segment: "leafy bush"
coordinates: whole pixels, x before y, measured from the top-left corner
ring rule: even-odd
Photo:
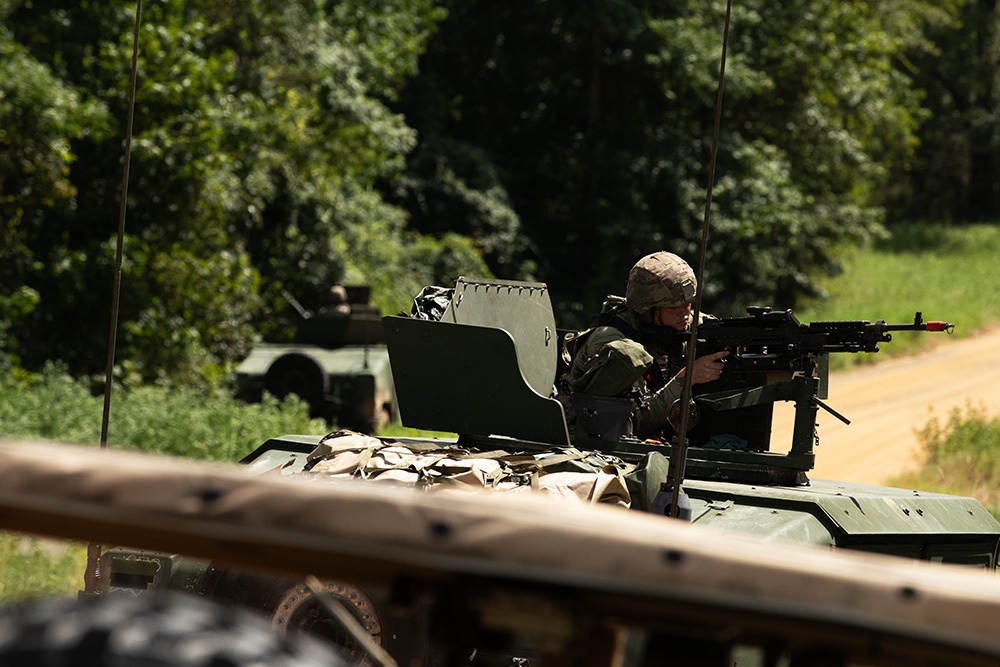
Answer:
[[[892,485],[975,497],[1000,519],[1000,416],[989,416],[982,406],[967,405],[965,411],[954,409],[945,421],[935,416],[918,432],[926,457],[921,469],[892,480]]]
[[[241,404],[220,389],[150,386],[116,387],[112,396],[108,447],[201,459],[237,461],[269,437],[289,433],[325,433],[329,428],[322,420],[309,420],[307,404],[293,396],[281,403],[269,396],[261,404]],[[103,396],[93,396],[85,383],[71,378],[57,367],[50,365],[41,374],[19,378],[8,376],[0,379],[0,436],[48,439],[87,445],[99,443],[103,409]]]
[[[236,462],[269,437],[290,433],[323,433],[331,429],[322,421],[308,419],[308,406],[293,396],[282,403],[267,395],[261,404],[242,405],[220,390],[154,386],[116,388],[112,397],[109,442],[111,448],[137,450],[167,455]],[[73,379],[58,366],[50,365],[39,375],[0,375],[0,438],[46,439],[85,445],[99,444],[103,409],[103,396],[93,396],[86,382]],[[82,588],[87,550],[78,544],[39,539],[12,533],[0,533],[0,603],[48,595],[72,595]]]

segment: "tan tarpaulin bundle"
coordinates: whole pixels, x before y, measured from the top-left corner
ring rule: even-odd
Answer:
[[[487,489],[517,493],[534,491],[584,503],[602,503],[630,507],[632,501],[623,476],[633,468],[619,459],[596,452],[585,452],[572,448],[552,449],[537,453],[511,454],[504,451],[480,452],[467,450],[455,445],[440,446],[430,443],[403,442],[390,439],[381,439],[349,431],[338,431],[325,437],[307,458],[304,474],[337,478],[360,478],[368,480],[392,482],[403,485],[431,490],[439,488],[477,490]]]

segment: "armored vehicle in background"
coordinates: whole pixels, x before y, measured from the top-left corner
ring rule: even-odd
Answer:
[[[475,486],[499,492],[547,492],[587,503],[603,502],[662,515],[676,443],[635,439],[623,425],[629,407],[610,399],[578,405],[573,435],[555,388],[561,346],[545,284],[460,278],[437,316],[390,316],[382,319],[402,424],[410,427],[457,434],[454,438],[373,438],[340,430],[325,436],[283,436],[270,439],[243,460],[255,473],[318,479],[350,478],[430,489]],[[840,352],[875,352],[894,330],[945,330],[944,323],[925,323],[918,313],[913,324],[891,325],[864,321],[800,324],[789,311],[752,308],[747,317],[724,320],[704,332],[706,346],[725,344],[732,356],[720,380],[700,387],[695,400],[701,423],[691,431],[682,489],[690,501],[690,521],[700,526],[754,535],[765,541],[835,547],[994,570],[997,565],[1000,525],[976,499],[811,478],[817,409],[825,409],[826,354]],[[117,547],[103,554],[102,591],[139,593],[156,588],[177,588],[254,608],[269,616],[276,627],[304,627],[349,645],[299,580],[242,574],[220,564],[196,563],[170,555]],[[351,581],[329,581],[327,587],[401,664],[422,663],[425,617],[390,631],[386,592],[369,593]],[[769,436],[775,401],[795,402],[795,431],[787,452]]]
[[[235,371],[235,392],[237,397],[248,402],[259,402],[265,391],[281,399],[295,393],[309,405],[311,415],[360,432],[370,433],[390,422],[398,420],[393,384],[380,313],[370,302],[370,289],[366,286],[337,287],[341,301],[314,313],[304,309],[292,297],[287,297],[301,316],[293,342],[289,344],[264,344],[256,346]]]

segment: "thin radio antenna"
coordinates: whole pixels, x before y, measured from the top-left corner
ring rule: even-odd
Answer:
[[[696,295],[690,335],[687,346],[686,367],[681,398],[681,415],[676,436],[677,440],[671,451],[673,476],[670,515],[675,518],[679,517],[680,488],[684,478],[687,453],[687,436],[694,364],[696,351],[698,326],[701,312],[706,252],[710,225],[712,198],[721,120],[721,116],[732,2],[728,0],[726,12],[721,61],[717,90],[714,127],[711,149],[706,200],[702,229],[697,276],[698,287]]]
[[[134,25],[133,44],[124,151],[124,166],[122,179],[116,254],[110,319],[100,444],[102,450],[107,448],[111,393],[118,324],[121,284],[121,269],[122,265],[132,136],[142,4],[141,0],[137,0]],[[100,575],[99,561],[101,553],[101,545],[91,542],[88,547],[87,564],[84,575],[84,593],[93,595],[97,593]]]

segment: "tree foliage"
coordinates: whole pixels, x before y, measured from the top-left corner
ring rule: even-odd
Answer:
[[[143,6],[127,212],[118,359],[125,370],[145,379],[218,380],[260,338],[287,339],[296,317],[283,294],[316,308],[333,283],[367,283],[384,313],[404,309],[422,285],[451,283],[459,274],[545,280],[552,287],[560,327],[581,325],[607,292],[621,292],[628,269],[639,256],[664,247],[697,261],[709,179],[725,11],[723,0],[484,1],[480,0],[147,0]],[[948,133],[963,136],[972,152],[995,153],[992,81],[992,7],[969,0],[806,0],[790,3],[743,0],[733,7],[704,285],[707,309],[725,315],[753,302],[792,307],[799,296],[816,292],[814,277],[836,270],[841,251],[880,233],[887,201],[931,202],[935,174],[956,179],[976,198],[985,168],[964,172],[945,160]],[[78,375],[102,370],[110,318],[136,4],[130,0],[0,0],[0,365],[37,369],[57,358]],[[951,118],[929,130],[921,121]],[[938,196],[941,211],[958,204]]]
[[[446,3],[449,12],[400,105],[422,137],[412,158],[403,196],[421,230],[457,229],[476,238],[502,237],[515,211],[527,241],[491,256],[496,264],[531,267],[554,287],[564,318],[594,307],[604,292],[621,291],[628,268],[640,255],[664,247],[696,260],[706,197],[725,10],[724,2],[625,2],[600,0],[582,5],[565,1],[495,3],[466,1]],[[871,3],[811,1],[785,4],[751,0],[734,3],[707,272],[706,297],[725,311],[757,299],[791,305],[797,296],[814,291],[811,274],[835,269],[837,249],[876,234],[884,217],[879,198],[891,167],[911,154],[920,106],[905,74],[893,64],[904,45],[883,27],[883,15]],[[462,188],[489,192],[493,207],[472,208]]]
[[[998,85],[1000,46],[997,39],[997,29],[1000,18],[996,3],[979,0],[951,0],[919,15],[925,40],[909,45],[906,64],[916,87],[921,93],[927,118],[919,130],[920,147],[912,164],[896,173],[896,186],[890,193],[889,205],[902,216],[919,220],[945,220],[958,222],[995,221],[1000,213],[1000,89]]]
[[[334,282],[372,281],[382,307],[400,307],[422,285],[440,278],[414,258],[452,256],[454,242],[419,237],[406,229],[404,211],[384,201],[374,188],[377,181],[395,179],[415,141],[414,131],[385,104],[417,66],[417,59],[440,14],[429,0],[199,2],[159,0],[144,4],[128,207],[120,356],[146,377],[168,374],[190,378],[244,356],[259,330],[266,335],[286,333],[294,313],[280,295],[286,290],[306,303],[320,298]],[[76,373],[99,370],[108,326],[128,93],[135,5],[128,2],[34,2],[5,0],[3,45],[5,66],[18,76],[3,78],[0,113],[5,120],[0,167],[6,261],[4,284],[27,286],[15,296],[19,310],[3,319],[16,324],[17,337],[8,329],[9,346],[26,366],[36,367],[49,357],[64,359]],[[465,270],[486,271],[476,248],[464,247]]]

